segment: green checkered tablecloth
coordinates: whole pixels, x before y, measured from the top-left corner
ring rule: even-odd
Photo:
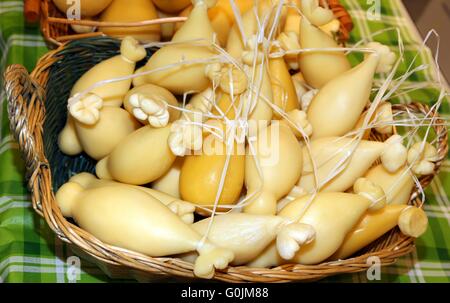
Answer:
[[[0,282],[68,282],[71,262],[66,261],[74,254],[67,245],[58,240],[42,219],[36,215],[32,209],[24,178],[24,167],[19,155],[17,143],[11,137],[9,129],[4,90],[0,98]],[[417,249],[411,254],[399,259],[395,265],[383,267],[381,271],[381,282],[450,282],[450,277],[450,205],[448,194],[450,187],[450,162],[445,161],[440,174],[426,190],[427,198],[425,209],[429,218],[429,229],[416,243]],[[352,16],[355,24],[350,45],[380,30],[396,26],[400,31],[405,47],[405,62],[398,71],[402,74],[420,47],[422,41],[410,19],[400,0],[341,0]],[[0,40],[1,68],[13,63],[23,64],[28,70],[32,70],[38,58],[48,50],[37,28],[24,26],[22,13],[23,9],[23,1],[0,0]],[[431,65],[429,69],[412,74],[406,85],[424,84],[427,88],[400,95],[394,101],[406,103],[415,100],[430,104],[437,101],[439,92],[436,85],[436,72],[430,50],[426,48],[419,54],[416,66],[425,62]],[[110,279],[97,266],[82,260],[80,282],[93,282],[120,281]],[[327,282],[333,281],[362,282],[368,281],[365,273],[337,276],[323,280]],[[376,40],[398,50],[396,33],[392,31],[376,36]],[[446,99],[440,110],[442,115],[447,118],[450,114],[449,103]],[[374,6],[381,3],[379,12]],[[443,56],[448,55],[448,50],[443,50]],[[445,38],[449,33],[440,33]],[[351,60],[356,60],[357,56],[353,56]]]

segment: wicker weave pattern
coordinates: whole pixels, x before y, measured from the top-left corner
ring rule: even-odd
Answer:
[[[72,84],[83,72],[93,66],[98,61],[118,53],[119,41],[108,38],[91,38],[84,41],[75,41],[64,45],[42,57],[31,75],[20,65],[13,65],[8,68],[5,74],[8,108],[12,132],[19,143],[20,149],[25,160],[34,209],[46,220],[50,227],[62,240],[73,244],[90,255],[106,263],[128,267],[152,274],[162,274],[193,278],[193,265],[175,258],[154,258],[103,243],[77,226],[67,221],[62,215],[55,201],[54,192],[68,177],[66,162],[74,172],[92,169],[90,165],[82,156],[64,159],[55,158],[56,141],[46,135],[53,128],[56,133],[60,131],[52,121],[56,118],[62,126],[65,121],[67,108],[50,104],[50,100],[60,100],[65,103]],[[341,273],[352,273],[366,270],[370,265],[365,263],[369,256],[376,256],[380,258],[382,265],[392,264],[399,257],[411,252],[414,246],[414,240],[402,234],[395,228],[363,250],[357,257],[314,265],[287,264],[272,269],[241,267],[230,267],[223,271],[217,271],[214,279],[229,282],[284,282],[305,280],[310,281]],[[448,134],[444,121],[438,118],[434,130],[438,140],[437,144],[439,159],[436,163],[435,175],[448,152],[447,139]],[[418,102],[406,105],[393,105],[394,111],[405,110],[417,113],[428,113],[428,107]],[[418,198],[418,192],[414,191],[411,197],[411,203],[421,207],[422,203]],[[431,181],[434,174],[420,179],[422,186],[426,187]],[[68,62],[75,62],[79,65],[67,66]],[[56,87],[65,87],[60,92]]]

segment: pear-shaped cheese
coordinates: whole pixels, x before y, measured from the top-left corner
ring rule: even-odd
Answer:
[[[154,198],[143,191],[135,188],[123,186],[107,186],[89,189],[85,189],[80,185],[74,182],[69,182],[62,186],[56,194],[56,199],[63,215],[74,218],[77,223],[86,231],[108,244],[128,249],[155,257],[184,253],[197,250],[200,255],[194,267],[194,272],[197,276],[209,278],[214,274],[214,268],[224,268],[233,258],[233,253],[227,250],[221,249],[207,242],[201,245],[202,237],[185,223],[167,207]]]
[[[132,185],[118,182],[110,180],[100,179],[96,178],[93,174],[83,172],[78,174],[71,177],[69,181],[77,183],[86,189],[108,186],[115,185],[126,186],[136,188],[141,190],[152,196],[160,201],[165,205],[168,205],[174,202],[181,202],[188,203],[177,198],[171,195],[148,187]]]
[[[256,65],[255,71],[254,82],[250,84],[249,88],[242,98],[246,99],[244,102],[244,111],[249,113],[249,120],[258,121],[264,122],[265,124],[269,124],[272,119],[273,115],[273,111],[271,107],[273,100],[272,86],[270,81],[270,77],[266,66]],[[253,104],[254,100],[256,100],[256,104],[253,109],[249,107]]]
[[[313,192],[315,187],[321,186],[319,190],[323,192],[335,192],[344,191],[351,187],[358,178],[363,176],[365,173],[380,156],[385,146],[382,142],[369,141],[361,140],[359,143],[355,140],[351,138],[337,137],[330,137],[313,140],[310,144],[310,150],[305,145],[302,152],[303,156],[303,172],[298,185],[308,192]],[[347,155],[350,155],[342,165],[346,165],[344,169],[338,174],[333,179],[329,180],[331,174],[343,160]],[[317,169],[316,173],[319,184],[315,184],[315,179],[313,167],[313,160]],[[353,154],[349,154],[354,150]]]
[[[232,204],[236,203],[240,196],[244,181],[245,155],[239,149],[236,143],[231,150],[227,150],[226,144],[215,138],[212,134],[204,139],[204,143],[203,149],[200,154],[189,155],[185,156],[180,175],[180,194],[183,199],[200,205],[214,205],[217,196],[219,195],[218,204]],[[218,192],[222,176],[225,176],[220,196]],[[227,169],[225,166],[228,156],[229,157]]]
[[[225,46],[227,42],[230,30],[232,29],[235,22],[235,16],[229,0],[218,0],[215,6],[211,7],[208,11],[208,14],[210,21],[215,33],[217,34],[217,39],[221,46]],[[242,16],[244,14],[254,6],[254,0],[234,0],[235,4],[239,11]],[[179,16],[188,16],[192,9],[192,5],[181,12]],[[182,23],[177,23],[176,29],[180,28]]]
[[[315,88],[320,88],[333,79],[350,69],[351,65],[345,55],[344,51],[330,52],[311,51],[302,53],[299,57],[299,63],[300,69],[307,83]],[[335,42],[336,41],[318,28],[312,25],[306,18],[302,18],[300,24],[300,44],[302,48],[339,48],[339,45]]]
[[[218,0],[216,5],[208,10],[208,15],[215,32],[217,33],[217,38],[221,45],[225,45],[227,41],[229,33],[231,29],[235,23],[235,17],[229,0]],[[248,11],[252,8],[254,4],[254,0],[236,0],[235,3],[236,7],[238,8],[241,15],[245,14]]]
[[[92,17],[97,15],[110,5],[113,0],[94,0],[96,1],[88,0],[69,1],[65,0],[53,0],[54,4],[56,5],[58,9],[66,15],[70,15],[70,11],[78,8],[77,5],[74,5],[74,1],[79,3],[80,12],[82,17]]]
[[[348,232],[352,229],[370,206],[372,202],[366,198],[359,195],[340,193],[322,193],[317,195],[312,203],[298,222],[312,225],[316,232],[316,237],[314,241],[302,247],[293,259],[293,261],[303,264],[316,264],[324,260],[333,254],[339,248]],[[312,196],[306,196],[292,202],[280,211],[278,215],[294,219],[300,214],[304,207]]]
[[[76,175],[71,177],[69,181],[74,182],[82,186],[83,188],[88,189],[101,187],[108,186],[125,186],[129,187],[136,188],[145,192],[158,200],[162,203],[167,206],[175,213],[186,223],[191,224],[194,219],[193,213],[195,209],[195,206],[188,202],[180,200],[176,197],[166,193],[150,188],[142,186],[131,185],[117,182],[110,180],[98,179],[93,175],[89,173],[80,173]]]
[[[386,204],[394,204],[403,205],[408,203],[410,196],[415,184],[412,175],[407,166],[405,166],[394,173],[389,172],[380,164],[370,169],[365,175],[366,178],[378,185],[382,187],[386,195]]]
[[[140,190],[121,186],[104,186],[85,190],[75,183],[67,183],[58,192],[56,198],[65,216],[73,217],[82,228],[96,236],[101,240],[110,244],[130,249],[153,256],[163,256],[175,253],[179,250],[185,252],[193,249],[192,244],[198,236],[183,223],[166,207],[154,198]],[[75,192],[68,191],[69,187],[73,187]],[[185,236],[184,240],[178,236]],[[79,187],[76,193],[77,186]]]
[[[231,28],[226,45],[226,49],[228,54],[229,54],[236,59],[239,60],[241,57],[245,47],[245,43],[242,40],[242,36],[237,23]],[[255,14],[255,10],[251,9],[246,12],[247,13],[242,14],[242,18],[243,30],[245,37],[249,38],[257,33],[258,28],[257,15]]]
[[[122,56],[116,56],[99,63],[81,77],[75,84],[72,89],[71,94],[72,96],[87,89],[97,82],[114,78],[133,74],[134,70],[134,64],[124,60]],[[131,80],[123,80],[123,81],[111,83],[101,86],[92,90],[91,93],[95,94],[102,98],[104,106],[120,106],[124,96],[129,89],[131,84]]]
[[[372,87],[373,77],[378,64],[379,58],[378,54],[370,54],[362,63],[350,70],[344,73],[339,75],[325,84],[313,99],[307,111],[308,118],[314,130],[312,138],[316,138],[334,136],[342,136],[354,128],[358,121],[369,99]],[[329,70],[324,66],[322,70]]]
[[[100,15],[100,21],[105,22],[136,22],[157,19],[158,17],[157,13],[152,1],[146,0],[113,0],[112,4]],[[133,36],[136,39],[143,42],[160,41],[160,27],[159,23],[154,25],[150,25],[134,27],[99,27],[99,31],[100,31],[107,35],[115,37]]]
[[[77,80],[71,91],[71,96],[89,89],[98,82],[131,75],[134,73],[135,66],[136,62],[142,60],[146,55],[145,49],[137,43],[137,41],[130,37],[128,37],[122,41],[120,55],[115,56],[99,63],[83,74],[81,78]],[[131,79],[106,84],[95,88],[88,92],[101,98],[103,102],[103,106],[118,106],[122,105],[123,98],[130,88],[132,80]]]
[[[256,214],[272,215],[276,213],[276,205],[278,200],[289,192],[298,181],[300,177],[302,169],[302,150],[300,145],[295,136],[287,125],[274,120],[271,125],[260,130],[255,141],[252,144],[252,148],[247,147],[247,153],[245,163],[245,182],[247,190],[247,196],[252,198],[250,200],[251,203],[244,208],[244,212]],[[258,167],[262,174],[259,174]]]
[[[238,213],[219,215],[214,217],[202,220],[192,225],[193,229],[205,236],[214,244],[222,246],[232,250],[235,256],[233,263],[235,265],[242,265],[255,258],[276,238],[281,253],[294,253],[301,246],[311,241],[315,235],[314,231],[310,226],[303,224],[292,224],[287,219],[277,216],[267,216]],[[211,223],[211,229],[207,228]],[[293,242],[299,246],[293,245]]]
[[[298,220],[298,222],[311,225],[315,231],[315,238],[312,242],[301,247],[294,257],[290,260],[284,260],[276,253],[275,242],[268,246],[262,254],[250,263],[250,266],[265,267],[276,266],[285,263],[298,263],[307,265],[320,263],[329,257],[340,247],[343,242],[345,237],[359,221],[371,204],[371,201],[359,195],[344,193],[318,193],[304,213],[304,208],[311,199],[311,195],[304,196],[291,202],[280,211],[277,215],[294,220]]]
[[[91,157],[97,160],[101,159],[109,155],[116,146],[126,137],[140,127],[139,124],[128,112],[121,108],[115,107],[105,107],[100,110],[100,117],[98,122],[93,125],[88,125],[81,123],[75,123],[75,128],[80,144],[85,152]]]
[[[407,227],[406,232],[414,230],[419,232],[418,233],[410,236],[419,236],[426,231],[427,220],[423,210],[415,207],[404,205],[387,205],[387,206],[377,211],[367,213],[346,237],[342,245],[330,259],[334,260],[347,258],[374,241],[399,224],[402,230],[402,220],[406,222]]]
[[[143,127],[130,134],[120,142],[107,158],[103,159],[105,162],[104,168],[106,171],[97,171],[97,175],[101,178],[106,178],[110,177],[120,182],[137,185],[147,184],[161,177],[169,170],[176,158],[170,149],[167,141],[170,134],[171,123],[165,127],[159,128],[154,128],[149,125]]]
[[[244,264],[257,257],[262,250],[274,240],[285,219],[277,216],[267,216],[239,213],[235,214],[228,214],[215,216],[208,234],[208,239],[213,243],[222,245],[232,250],[235,254],[234,265],[239,265]],[[205,236],[211,217],[193,224],[192,228],[200,234]]]
[[[210,81],[205,74],[205,67],[207,63],[180,64],[174,67],[163,68],[172,64],[179,64],[182,60],[186,61],[211,58],[215,54],[208,44],[213,41],[214,32],[207,15],[207,5],[202,1],[197,1],[188,19],[178,31],[176,32],[171,41],[178,44],[166,45],[153,54],[147,63],[145,69],[148,71],[157,70],[146,76],[147,82],[152,83],[167,88],[172,92],[178,94],[195,91],[199,92],[204,90],[209,86]],[[203,45],[193,45],[193,40],[197,40],[197,44]],[[165,68],[163,70],[158,69]]]
[[[261,26],[261,21],[267,19],[265,18],[270,18],[266,25],[266,28],[270,28],[273,23],[273,18],[275,14],[272,14],[272,1],[268,0],[256,1],[255,5],[251,8],[247,6],[243,8],[249,8],[246,12],[241,12],[242,18],[242,28],[246,41],[242,41],[243,37],[237,23],[231,28],[226,45],[226,49],[229,54],[233,57],[239,60],[240,59],[246,45],[249,41],[247,40],[254,35],[257,35]]]
[[[299,109],[299,103],[295,88],[286,63],[283,58],[275,58],[269,60],[269,72],[272,86],[273,102],[281,111],[285,114],[289,112],[294,109]],[[273,109],[274,117],[279,119],[282,116]]]

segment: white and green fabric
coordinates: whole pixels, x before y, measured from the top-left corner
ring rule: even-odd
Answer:
[[[18,151],[18,147],[10,135],[4,91],[1,91],[0,100],[0,282],[68,282],[73,276],[73,253],[66,244],[61,242],[47,226],[44,220],[34,213],[24,178],[24,168]],[[429,218],[429,228],[425,235],[416,241],[416,250],[411,254],[399,259],[397,264],[381,268],[381,282],[450,282],[450,204],[448,196],[450,189],[450,162],[446,161],[443,165],[440,174],[426,190],[427,198],[425,208]],[[421,46],[422,40],[407,13],[400,0],[367,1],[363,0],[341,0],[353,18],[355,27],[351,35],[350,45],[367,38],[372,34],[381,30],[394,27],[399,29],[405,47],[405,63],[399,68],[399,73],[404,73]],[[47,51],[46,45],[37,27],[25,27],[23,17],[23,1],[0,0],[0,36],[1,72],[8,64],[17,63],[24,65],[30,72],[36,63],[37,59]],[[428,69],[415,73],[408,78],[408,86],[422,85],[426,88],[399,95],[392,101],[405,103],[416,101],[432,104],[437,101],[439,92],[436,82],[437,78],[432,56],[429,48],[425,48],[420,53],[414,65],[431,64]],[[82,260],[81,271],[78,282],[100,282],[123,281],[111,279],[97,266]],[[364,282],[369,281],[365,272],[358,274],[339,275],[323,280],[323,282]],[[398,52],[398,39],[395,31],[389,31],[376,36],[375,40],[388,45]],[[450,113],[449,103],[446,99],[439,111],[447,119]],[[353,63],[361,59],[361,54],[351,56]]]

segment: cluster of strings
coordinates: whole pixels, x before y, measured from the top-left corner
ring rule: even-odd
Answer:
[[[295,8],[302,17],[306,18],[298,8],[279,0],[265,16],[258,16],[256,5],[254,9],[258,27],[256,38],[257,46],[254,50],[253,63],[246,72],[242,63],[231,56],[214,38],[212,42],[199,39],[180,42],[154,42],[144,45],[145,48],[160,48],[165,46],[178,44],[209,47],[217,54],[211,57],[192,60],[184,60],[155,69],[142,71],[129,76],[114,78],[98,82],[76,96],[70,102],[74,102],[96,88],[104,85],[147,75],[182,66],[217,63],[226,64],[243,72],[247,77],[247,93],[236,96],[231,92],[231,105],[225,111],[218,106],[215,93],[220,84],[212,80],[212,98],[207,100],[211,106],[211,110],[201,113],[207,118],[221,120],[227,125],[227,132],[238,132],[245,135],[244,140],[253,156],[262,185],[264,180],[259,161],[255,156],[255,142],[249,137],[248,126],[249,117],[259,102],[266,102],[268,106],[301,134],[307,151],[311,155],[310,139],[303,129],[294,123],[283,109],[275,105],[261,92],[263,69],[268,65],[268,59],[313,52],[372,53],[376,50],[360,46],[372,41],[380,34],[393,31],[397,36],[398,57],[391,71],[374,80],[372,91],[374,98],[368,107],[361,127],[335,140],[351,139],[342,147],[352,152],[342,153],[342,149],[328,156],[328,160],[342,156],[326,178],[319,182],[317,172],[318,166],[314,158],[310,156],[315,182],[314,190],[311,192],[307,203],[294,221],[298,221],[303,215],[323,187],[346,169],[354,152],[363,138],[364,132],[380,127],[402,128],[406,131],[401,135],[407,148],[419,140],[423,149],[434,127],[443,123],[447,126],[447,120],[438,119],[436,114],[448,95],[445,84],[439,71],[439,36],[433,29],[427,34],[411,62],[406,62],[404,54],[405,50],[400,30],[394,27],[375,32],[367,38],[357,42],[350,47],[328,48],[303,48],[291,50],[276,48],[277,42],[275,38],[280,30],[281,15],[283,7]],[[376,111],[381,102],[392,99],[431,86],[439,90],[438,100],[430,100],[433,104],[426,114],[413,113],[407,110],[399,110],[394,113],[392,122],[376,119]],[[220,204],[221,211],[218,211],[219,200],[222,193],[230,162],[231,153],[227,152],[226,158],[215,199],[210,205],[195,205],[200,209],[210,213],[212,218],[203,239],[207,238],[215,216],[234,211],[239,211],[248,204],[261,192],[261,188],[249,195],[243,196],[236,204],[230,205]],[[240,137],[233,134],[224,134],[212,125],[186,119],[186,123],[200,126],[205,131],[215,136],[226,145],[227,151],[233,150],[234,140]],[[420,64],[416,66],[417,60],[427,46],[427,42],[434,37],[438,41],[434,62]],[[433,83],[408,83],[407,79],[413,74],[430,68],[437,74]],[[250,37],[246,36],[241,15],[233,0],[230,1],[242,41],[246,46]],[[186,108],[190,95],[200,92],[185,92],[180,106],[166,105],[186,115],[198,113]],[[413,179],[424,202],[425,196],[424,191],[418,179],[411,170],[414,163],[409,163],[397,183],[408,173]],[[397,75],[400,64],[408,65],[404,74]],[[229,68],[230,91],[233,92],[233,75]],[[235,113],[234,119],[228,119],[227,114],[232,109]],[[262,62],[257,62],[258,52],[262,52],[263,58]],[[419,129],[425,129],[425,135],[419,136]],[[428,143],[436,145],[437,138]],[[392,184],[391,190],[398,185]],[[287,99],[286,93],[282,98]],[[389,195],[389,190],[384,194]]]

